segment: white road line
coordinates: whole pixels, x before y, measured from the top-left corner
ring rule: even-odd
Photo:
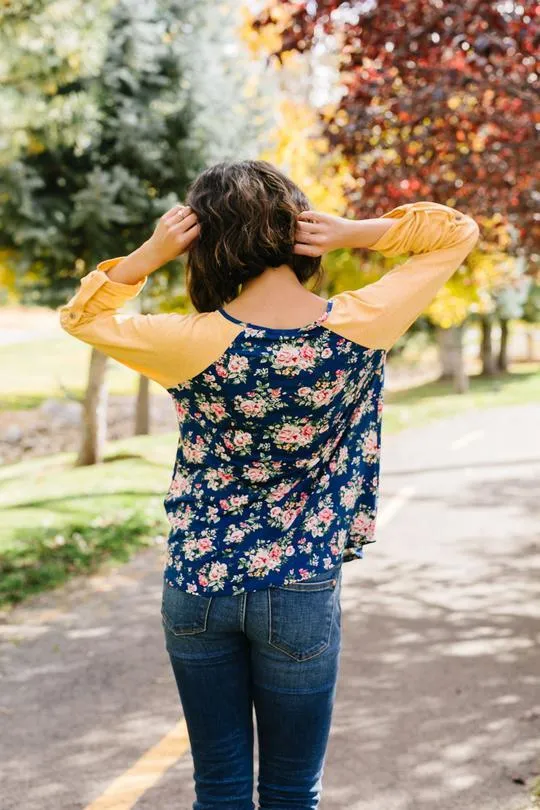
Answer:
[[[412,497],[416,491],[414,487],[410,486],[405,486],[381,509],[377,518],[377,527],[379,528],[389,523],[396,514]]]
[[[482,430],[476,430],[465,434],[452,442],[451,447],[454,450],[459,449],[484,436],[485,432]]]

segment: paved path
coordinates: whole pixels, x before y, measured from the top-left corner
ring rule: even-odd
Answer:
[[[539,522],[540,439],[538,407],[528,406],[473,412],[384,439],[378,542],[367,548],[364,560],[345,565],[342,595],[343,645],[340,679],[325,773],[323,810],[521,810],[527,806],[527,788],[540,771],[540,553]],[[150,550],[111,573],[69,585],[64,591],[36,599],[31,607],[17,609],[3,628],[2,678],[0,779],[3,810],[82,810],[89,807],[125,810],[125,804],[99,803],[98,798],[181,720],[175,688],[163,647],[159,617],[161,558]],[[191,756],[181,740],[176,743],[185,753],[166,770],[167,758],[161,759],[168,740],[131,772],[131,783],[143,785],[150,766],[157,769],[156,783],[130,806],[137,810],[191,810]]]

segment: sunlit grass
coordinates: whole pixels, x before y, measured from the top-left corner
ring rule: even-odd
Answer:
[[[64,333],[59,329],[59,336],[37,342],[33,341],[0,346],[0,367],[2,371],[0,378],[0,410],[38,407],[44,399],[51,397],[62,397],[65,391],[72,395],[79,397],[85,392],[91,351],[90,347]],[[138,375],[110,358],[107,371],[108,389],[113,394],[126,394],[135,393],[137,387]],[[167,395],[163,388],[151,381],[151,392]]]
[[[16,530],[29,527],[61,527],[73,521],[89,520],[99,515],[105,515],[118,509],[135,507],[150,508],[166,520],[163,508],[163,500],[171,477],[177,445],[177,436],[174,432],[155,436],[144,436],[109,442],[104,463],[92,466],[74,467],[76,453],[63,453],[4,466],[0,471],[0,550],[12,545]]]
[[[433,420],[452,416],[473,409],[481,409],[506,405],[514,405],[540,401],[540,363],[521,363],[513,365],[508,373],[490,377],[475,375],[470,377],[470,390],[463,394],[454,393],[451,381],[435,381],[401,391],[392,392],[386,391],[384,397],[384,429],[386,433],[394,433],[405,428],[420,425]]]

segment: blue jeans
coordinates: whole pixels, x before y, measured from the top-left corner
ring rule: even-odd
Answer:
[[[341,612],[340,599],[342,562],[311,580],[236,595],[204,597],[163,586],[162,616],[165,638],[188,731],[193,761],[196,799],[192,810],[253,810],[253,709],[256,717],[259,758],[258,794],[260,810],[313,810],[319,806],[323,769],[337,681],[341,644]]]

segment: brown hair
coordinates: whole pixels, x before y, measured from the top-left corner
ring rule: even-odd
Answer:
[[[197,311],[206,312],[217,309],[237,296],[241,284],[260,275],[266,268],[288,264],[302,284],[317,273],[317,283],[321,274],[321,258],[293,254],[297,215],[311,207],[309,201],[302,191],[285,175],[268,162],[260,160],[245,160],[240,162],[221,162],[205,170],[196,177],[188,191],[186,202],[197,216],[201,231],[188,250],[186,283],[189,295]]]

